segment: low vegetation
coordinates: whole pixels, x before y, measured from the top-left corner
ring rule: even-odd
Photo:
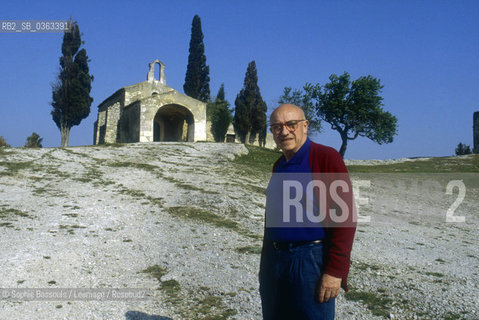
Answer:
[[[348,168],[349,172],[353,173],[357,172],[378,173],[475,173],[479,172],[479,154],[475,154],[463,157],[437,157],[426,159],[419,159],[415,161],[408,161],[391,164],[371,165],[349,165]]]
[[[352,173],[358,172],[373,173],[447,173],[457,172],[464,173],[472,173],[479,172],[479,154],[474,154],[463,157],[435,157],[427,159],[419,159],[415,161],[407,161],[389,164],[369,165],[347,165],[348,171]],[[256,176],[260,173],[271,173],[273,164],[282,154],[278,151],[261,148],[254,146],[246,145],[249,154],[242,155],[235,158],[234,163],[237,165],[249,175]]]
[[[32,218],[32,216],[25,212],[24,211],[13,208],[11,208],[5,205],[0,205],[0,219],[6,218],[19,217],[28,218]]]
[[[202,286],[195,290],[182,288],[179,282],[174,279],[165,280],[161,279],[168,273],[168,269],[158,265],[153,265],[142,271],[157,279],[159,283],[159,289],[164,294],[166,302],[174,307],[179,317],[183,319],[190,319],[225,320],[238,313],[236,310],[226,308],[222,297],[212,294],[209,288]],[[194,296],[193,302],[187,305],[183,303],[186,301],[184,296],[186,293],[189,297]],[[228,296],[232,295],[224,294]]]
[[[7,169],[3,171],[0,171],[0,176],[15,176],[19,171],[32,168],[34,164],[33,161],[14,162],[4,161],[0,161],[0,166],[4,167]]]
[[[236,248],[236,251],[240,253],[255,254],[261,254],[261,252],[262,248],[259,246],[246,246],[244,247]]]
[[[241,227],[237,222],[219,215],[204,210],[200,208],[192,207],[177,206],[175,207],[170,207],[166,208],[167,212],[173,216],[185,219],[189,219],[203,223],[206,223],[215,226],[215,227],[228,229],[255,240],[259,240],[261,237],[254,233]]]
[[[373,315],[377,316],[388,317],[390,313],[389,311],[393,300],[385,295],[384,293],[379,294],[374,292],[362,291],[351,289],[345,296],[347,300],[356,301],[362,301],[367,307]]]
[[[166,209],[171,215],[182,218],[195,220],[201,222],[210,224],[220,228],[224,228],[233,230],[238,231],[239,227],[237,222],[201,209],[193,207],[170,207]]]
[[[256,177],[260,174],[270,174],[272,171],[272,167],[274,163],[281,155],[279,151],[267,149],[249,145],[245,145],[248,150],[248,154],[244,154],[236,157],[234,163],[245,173],[250,176]]]
[[[162,277],[167,274],[167,269],[158,265],[153,265],[142,271],[144,273],[150,274],[151,276],[155,278],[160,282]]]

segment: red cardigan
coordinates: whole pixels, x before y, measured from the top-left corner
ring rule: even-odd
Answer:
[[[314,178],[314,173],[343,173],[340,175],[343,180],[347,176],[347,181],[350,187],[350,192],[343,195],[349,198],[346,201],[351,209],[351,211],[345,227],[326,227],[327,231],[327,236],[329,244],[329,249],[326,267],[324,272],[335,277],[342,278],[342,287],[348,292],[347,283],[347,278],[350,266],[350,257],[356,226],[355,219],[353,220],[355,212],[354,199],[352,193],[352,187],[347,174],[348,172],[340,154],[333,148],[312,142],[310,152],[309,161]]]
[[[328,173],[327,179],[334,178],[334,173],[337,173],[339,178],[346,180],[349,186],[350,192],[341,194],[341,199],[342,197],[352,210],[347,221],[344,226],[340,226],[328,227],[328,218],[325,225],[327,237],[328,251],[326,266],[324,272],[332,276],[343,279],[341,285],[344,290],[348,292],[347,281],[350,265],[350,256],[356,228],[356,224],[353,218],[356,213],[352,193],[352,188],[347,169],[341,156],[335,149],[327,146],[311,142],[309,161],[310,167],[313,174],[313,179],[324,179],[324,176],[320,178],[320,173]],[[273,166],[275,169],[279,160]]]

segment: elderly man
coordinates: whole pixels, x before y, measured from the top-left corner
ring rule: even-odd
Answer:
[[[265,230],[259,275],[261,296],[264,319],[287,319],[291,320],[308,319],[334,319],[335,307],[335,299],[341,287],[347,291],[347,277],[349,270],[351,250],[355,231],[354,208],[351,186],[345,165],[339,153],[332,148],[311,142],[307,136],[308,122],[301,108],[290,104],[283,104],[273,111],[270,118],[270,128],[277,145],[284,154],[274,163],[273,172],[267,191]],[[304,200],[298,201],[298,195],[307,194],[307,189],[314,194],[313,205],[309,206],[318,215],[303,215],[315,219],[323,214],[321,221],[313,219],[315,223],[306,223],[302,216],[301,210],[308,207]],[[292,215],[285,214],[284,210],[289,210],[292,202],[295,210]],[[315,182],[318,188],[309,189],[305,186],[310,182]],[[332,190],[331,176],[343,183],[333,182],[336,189]],[[302,190],[291,191],[290,187],[299,185]],[[315,193],[321,185],[328,189],[322,189],[323,194]],[[292,223],[290,218],[299,217],[299,223]],[[343,217],[335,222],[331,218],[334,212],[336,217]],[[295,178],[299,183],[291,182]]]

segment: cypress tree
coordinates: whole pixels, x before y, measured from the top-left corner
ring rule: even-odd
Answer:
[[[224,83],[222,83],[218,92],[216,96],[215,101],[225,101],[225,96]]]
[[[52,100],[51,104],[53,108],[51,112],[53,120],[61,132],[61,146],[64,147],[68,146],[70,129],[75,125],[79,125],[81,121],[89,115],[90,111],[90,106],[93,100],[90,96],[91,84],[93,80],[93,76],[89,74],[88,58],[85,48],[80,49],[82,44],[80,31],[77,22],[71,23],[71,31],[64,33],[62,48],[62,57],[60,57],[60,72],[55,84],[53,84]]]
[[[213,104],[212,105],[213,109],[211,113],[212,129],[213,134],[216,142],[224,142],[225,137],[229,126],[232,120],[232,116],[228,101],[225,100],[224,84],[222,84],[220,88]]]
[[[264,146],[266,137],[266,114],[267,108],[266,104],[263,100],[257,83],[258,79],[255,61],[253,60],[248,65],[244,81],[244,87],[237,96],[235,103],[235,112],[234,121],[235,131],[237,132],[242,143],[245,143],[249,134],[248,142],[253,144],[258,134],[260,145]]]
[[[204,37],[202,32],[200,16],[195,15],[192,22],[191,35],[188,62],[184,85],[183,88],[186,95],[207,103],[210,99],[210,90],[209,83],[210,79],[209,74],[209,66],[206,65],[206,57],[204,53],[205,50],[203,40]]]
[[[255,99],[255,103],[252,110],[251,117],[252,129],[251,127],[250,143],[253,143],[257,134],[258,136],[259,145],[264,147],[266,140],[266,130],[267,132],[266,117],[267,106],[262,98],[258,86]]]
[[[235,110],[233,122],[234,128],[236,133],[240,139],[241,143],[245,143],[247,135],[250,130],[251,126],[250,119],[250,111],[246,103],[245,94],[245,89],[243,88],[237,96],[235,100]]]

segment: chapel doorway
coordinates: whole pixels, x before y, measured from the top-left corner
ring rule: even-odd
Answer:
[[[174,104],[171,104],[160,107],[154,118],[153,131],[153,141],[167,141],[190,142],[194,142],[194,121],[193,114],[186,108],[182,106]]]

